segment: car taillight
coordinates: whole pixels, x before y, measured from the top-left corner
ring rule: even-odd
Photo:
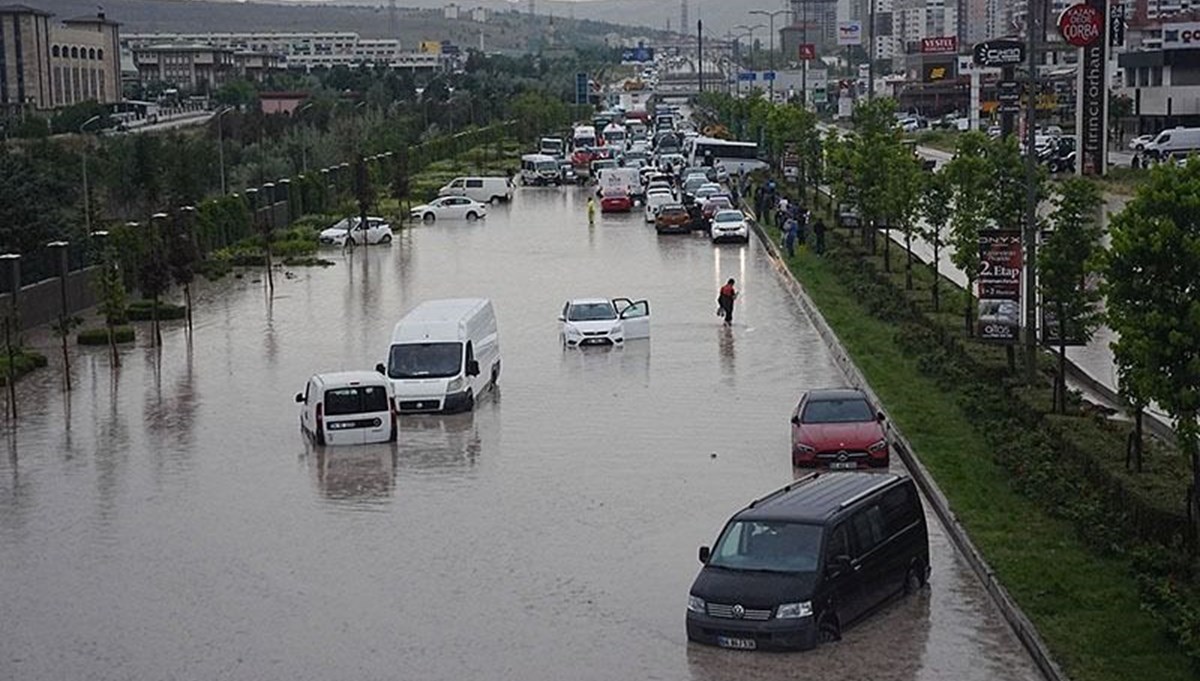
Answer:
[[[319,436],[323,435],[323,404],[318,403],[316,410],[316,432]]]

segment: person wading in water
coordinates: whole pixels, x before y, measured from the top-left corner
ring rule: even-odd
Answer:
[[[732,324],[734,302],[738,295],[734,286],[735,280],[730,278],[725,285],[721,287],[717,301],[720,309],[720,315],[724,318],[724,322],[727,326]]]

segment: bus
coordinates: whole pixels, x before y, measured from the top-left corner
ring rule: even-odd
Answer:
[[[719,162],[733,175],[767,168],[768,164],[758,158],[758,145],[752,142],[735,141],[699,136],[688,140],[688,151],[687,156],[689,166],[702,166],[710,157],[713,163]]]

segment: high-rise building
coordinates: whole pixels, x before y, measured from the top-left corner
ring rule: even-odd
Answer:
[[[121,99],[120,72],[119,26],[101,12],[94,16],[69,19],[57,24],[51,21],[52,13],[22,5],[1,5],[0,10],[0,109],[8,111],[30,108],[45,110],[91,100],[113,104]]]

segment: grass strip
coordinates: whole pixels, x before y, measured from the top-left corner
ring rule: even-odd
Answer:
[[[1141,610],[1137,585],[1126,560],[1096,555],[1078,538],[1069,522],[1053,517],[1014,490],[1007,472],[996,462],[960,406],[956,395],[920,372],[917,362],[898,347],[895,326],[874,318],[842,282],[826,260],[803,247],[787,263],[885,404],[895,423],[904,432],[1000,580],[1030,618],[1067,674],[1078,681],[1125,681],[1129,679],[1183,680],[1196,678],[1187,658],[1165,635],[1151,616]],[[831,229],[830,240],[848,237]],[[778,240],[779,231],[770,227],[767,232]]]

